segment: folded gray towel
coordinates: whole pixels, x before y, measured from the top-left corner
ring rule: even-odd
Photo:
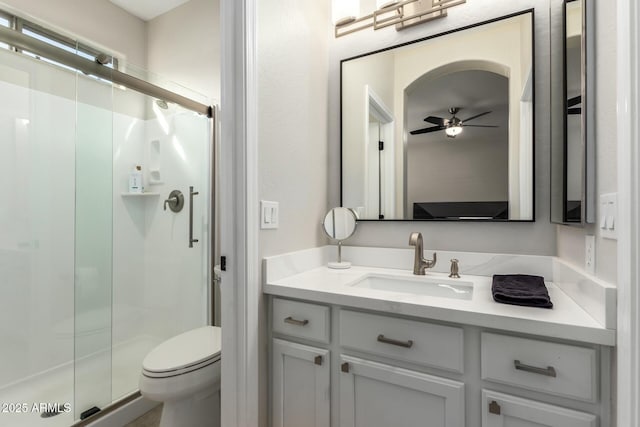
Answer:
[[[553,304],[550,299],[547,289],[544,283],[544,278],[539,276],[515,274],[513,275],[493,275],[492,292],[495,302],[516,305],[545,308],[552,308]]]

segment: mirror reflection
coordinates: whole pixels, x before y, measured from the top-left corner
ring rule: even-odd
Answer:
[[[354,208],[360,219],[441,220],[533,220],[533,87],[532,12],[526,12],[432,38],[346,60],[342,64],[342,206]]]
[[[330,210],[326,215],[323,222],[323,228],[326,234],[332,239],[341,241],[347,239],[355,232],[357,221],[355,213],[350,209],[342,207],[338,207]]]
[[[566,0],[565,5],[565,94],[565,171],[565,195],[564,200],[565,222],[581,222],[581,206],[583,186],[583,149],[582,145],[583,137],[582,112],[582,2],[578,0]]]

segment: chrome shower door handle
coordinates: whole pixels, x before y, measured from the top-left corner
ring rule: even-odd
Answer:
[[[195,187],[191,186],[189,187],[190,195],[189,220],[189,248],[193,248],[193,243],[197,243],[199,239],[194,239],[193,236],[193,198],[194,196],[200,194],[197,192],[192,191]]]

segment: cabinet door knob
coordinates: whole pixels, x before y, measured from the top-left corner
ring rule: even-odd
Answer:
[[[349,364],[347,362],[343,362],[341,366],[341,371],[345,373],[349,373]]]
[[[500,415],[501,413],[501,408],[499,404],[494,400],[489,405],[489,413],[497,415]]]
[[[323,359],[324,358],[320,355],[319,355],[314,358],[314,363],[317,365],[322,365]]]
[[[285,317],[284,322],[287,323],[292,324],[298,326],[304,326],[308,324],[310,322],[306,319],[302,320],[298,320],[293,318],[290,316],[286,318]]]

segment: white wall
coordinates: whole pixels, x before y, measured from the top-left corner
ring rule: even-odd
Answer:
[[[147,68],[162,77],[185,86],[189,89],[204,95],[208,98],[208,102],[219,103],[220,95],[220,49],[219,0],[191,0],[186,3],[170,11],[151,20],[147,24]],[[171,87],[171,90],[180,91],[180,88]]]
[[[482,0],[468,0],[464,5],[450,9],[446,18],[399,32],[391,28],[377,31],[367,30],[352,34],[332,41],[331,48],[329,99],[329,139],[330,143],[329,162],[329,205],[339,205],[340,177],[340,127],[339,120],[340,102],[339,60],[456,28],[535,7],[535,50],[536,108],[535,147],[536,164],[535,171],[536,222],[532,223],[424,223],[420,222],[392,223],[361,223],[355,236],[349,240],[349,244],[395,247],[407,247],[409,232],[420,231],[425,235],[425,247],[444,250],[523,253],[552,255],[556,254],[556,231],[549,221],[549,121],[544,119],[548,114],[550,104],[549,57],[549,1],[517,0],[506,0],[494,1],[489,9]]]
[[[408,144],[407,169],[407,185],[408,213],[411,217],[414,202],[457,202],[480,201],[505,201],[509,200],[508,151],[508,140],[498,141],[481,137],[477,139],[467,140],[458,139],[451,143],[441,141],[419,142]]]
[[[24,17],[33,17],[35,21],[69,36],[88,42],[92,45],[125,55],[127,62],[143,67],[147,67],[146,36],[146,25],[144,21],[130,14],[107,0],[3,0],[0,7]]]
[[[258,49],[259,121],[258,125],[259,163],[259,191],[261,199],[280,202],[279,225],[278,230],[263,230],[260,234],[260,257],[324,244],[325,240],[320,224],[327,209],[327,104],[328,44],[330,33],[329,2],[301,2],[294,0],[278,1],[260,1],[258,13]]]
[[[596,185],[598,195],[617,191],[616,172],[617,168],[616,153],[616,83],[615,79],[616,49],[616,11],[615,2],[595,2],[596,68],[595,72],[596,144],[597,156]],[[615,284],[617,277],[617,250],[616,241],[602,238],[596,224],[583,227],[557,226],[557,236],[558,256],[579,267],[584,269],[585,251],[584,235],[596,235],[596,276]]]

